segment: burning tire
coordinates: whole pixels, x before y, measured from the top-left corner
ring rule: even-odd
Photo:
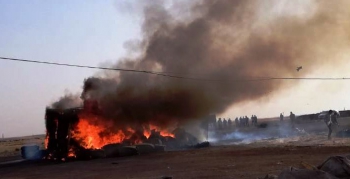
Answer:
[[[106,157],[116,157],[120,156],[120,152],[119,154],[120,149],[122,146],[122,144],[110,144],[106,145],[103,147],[102,148],[104,151],[106,155]]]
[[[180,148],[180,144],[178,140],[172,137],[166,137],[163,143],[167,148],[169,151],[169,149],[171,150],[175,150]]]
[[[210,147],[210,143],[208,142],[201,142],[203,143],[199,143],[195,145],[194,144],[194,148],[198,149],[199,148],[203,148]]]
[[[150,138],[147,140],[147,144],[148,143],[155,145],[162,145],[162,143],[161,139],[157,138]]]
[[[81,151],[77,154],[77,158],[80,159],[85,160],[94,159],[101,158],[105,158],[106,156],[105,152],[102,150],[98,150],[100,149],[96,150],[86,149]]]
[[[140,154],[145,154],[152,153],[156,151],[154,145],[152,144],[145,143],[141,144],[137,144],[136,147],[136,148]]]
[[[165,151],[165,147],[167,146],[163,145],[154,145],[155,149],[155,152],[164,152]]]
[[[135,146],[124,146],[120,148],[119,151],[119,156],[122,157],[130,156],[139,155],[139,153]]]
[[[95,159],[96,158],[105,158],[106,156],[105,152],[102,150],[92,150],[90,153],[91,158]]]

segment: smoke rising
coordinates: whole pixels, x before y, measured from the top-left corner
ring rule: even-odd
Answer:
[[[191,2],[190,11],[183,16],[175,17],[161,1],[157,1],[144,6],[144,23],[142,27],[143,38],[136,50],[140,51],[141,56],[122,59],[113,67],[143,70],[162,71],[184,76],[221,80],[225,82],[207,82],[166,78],[158,76],[126,72],[119,72],[113,75],[109,74],[108,77],[89,77],[84,83],[82,98],[97,101],[102,111],[105,119],[114,122],[114,127],[136,126],[149,123],[166,128],[178,124],[183,124],[191,120],[203,117],[211,113],[222,113],[229,107],[240,102],[255,100],[264,97],[267,93],[279,91],[286,85],[284,81],[240,82],[232,80],[256,77],[301,77],[323,65],[332,64],[329,60],[334,54],[341,53],[349,44],[349,23],[346,19],[350,14],[346,8],[349,4],[347,0],[334,2],[324,0],[310,3],[307,8],[314,9],[303,15],[290,13],[271,13],[276,7],[276,1],[234,0],[204,0]],[[295,68],[301,65],[307,67],[308,71],[296,72]],[[286,8],[287,12],[295,10]]]
[[[55,109],[63,110],[71,108],[81,107],[82,105],[82,100],[78,97],[80,96],[69,93],[67,93],[63,96],[57,101],[51,104],[51,107]]]

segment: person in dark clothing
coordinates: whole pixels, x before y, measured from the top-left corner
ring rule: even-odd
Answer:
[[[242,127],[244,126],[244,120],[241,116],[239,119],[239,126]]]
[[[337,117],[341,116],[339,115],[341,114],[337,111],[333,110],[329,110],[327,115],[325,116],[324,120],[328,128],[328,138],[330,141],[332,132],[332,127],[333,125],[337,125],[339,126],[338,122],[337,121]]]
[[[254,115],[255,125],[256,127],[258,123],[258,119],[256,115]]]
[[[290,111],[290,115],[291,127],[294,128],[295,126],[294,127],[295,124],[295,114],[291,112]]]
[[[249,119],[246,115],[245,117],[245,126],[248,127],[249,125]]]
[[[222,121],[220,117],[217,123],[219,125],[217,125],[219,130],[223,129],[222,128]]]
[[[224,117],[223,122],[223,129],[226,129],[227,127],[227,121]]]
[[[228,128],[231,129],[232,127],[232,121],[229,117],[228,122]]]
[[[284,118],[284,116],[281,112],[280,114],[280,121],[282,122]]]

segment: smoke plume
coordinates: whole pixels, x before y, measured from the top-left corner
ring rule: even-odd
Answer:
[[[335,63],[329,61],[335,54],[340,53],[349,46],[349,24],[348,18],[350,14],[347,8],[350,4],[347,0],[333,2],[325,0],[313,1],[303,6],[304,10],[298,14],[298,6],[292,6],[278,10],[277,1],[271,0],[266,1],[246,0],[205,0],[192,2],[190,8],[186,7],[189,12],[176,16],[160,0],[144,6],[144,23],[142,27],[143,38],[136,49],[141,52],[139,57],[125,57],[112,67],[142,70],[161,71],[171,75],[214,80],[210,82],[206,81],[169,78],[155,75],[127,72],[119,72],[107,77],[89,77],[84,83],[82,98],[97,101],[106,120],[113,121],[116,126],[122,127],[149,124],[160,126],[165,128],[177,124],[182,124],[194,119],[200,118],[212,113],[220,113],[240,102],[255,100],[263,97],[268,93],[283,89],[285,82],[280,80],[270,81],[247,82],[239,80],[266,77],[301,77],[321,66]],[[307,67],[307,71],[296,72],[296,66]]]
[[[62,110],[73,108],[81,107],[82,105],[82,100],[78,97],[80,96],[69,93],[67,93],[63,96],[57,101],[51,104],[51,108]]]

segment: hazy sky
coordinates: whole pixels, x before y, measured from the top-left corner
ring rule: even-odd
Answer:
[[[0,0],[0,56],[5,57],[23,58],[37,60],[97,66],[105,62],[114,62],[126,53],[123,46],[126,41],[140,37],[140,24],[142,19],[139,15],[134,13],[134,9],[125,2],[136,2],[136,0],[106,0],[102,1],[84,0],[65,0],[61,1],[47,0]],[[75,93],[80,92],[83,80],[97,72],[96,70],[22,63],[0,60],[0,79],[1,83],[0,90],[0,136],[2,132],[7,137],[45,133],[44,122],[44,108],[67,91]],[[317,112],[321,110],[330,108],[341,109],[350,107],[350,100],[346,97],[349,95],[350,81],[334,81],[330,82],[318,81],[306,81],[299,83],[291,82],[290,88],[260,101],[237,105],[219,116],[228,117],[256,114],[260,116],[276,116],[281,112],[289,113],[292,109],[296,114],[311,112]],[[337,77],[350,77],[348,54],[344,53],[334,58],[344,58],[344,63],[335,65],[331,67],[325,67],[308,76]],[[305,66],[303,70],[308,70]]]
[[[102,1],[84,0],[65,1],[44,0],[0,0],[0,56],[57,62],[90,65],[95,66],[107,61],[115,61],[124,54],[123,43],[139,36],[139,18],[120,10],[124,0],[106,0]],[[22,63],[0,60],[0,98],[0,136],[2,132],[7,136],[13,136],[44,133],[44,113],[45,107],[64,93],[66,89],[73,92],[78,92],[81,88],[84,78],[93,75],[97,70],[82,69],[34,64]]]

